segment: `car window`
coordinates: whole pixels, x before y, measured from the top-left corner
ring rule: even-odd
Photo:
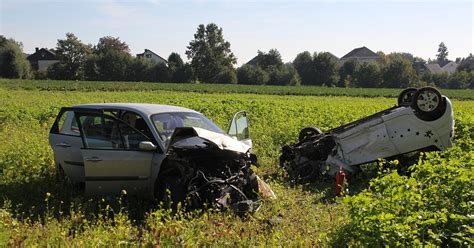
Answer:
[[[105,149],[123,149],[124,146],[120,136],[120,131],[117,122],[112,119],[108,117],[102,116],[82,116],[78,119],[80,119],[83,130],[84,141],[86,142],[88,148]]]
[[[77,127],[77,123],[75,120],[73,111],[65,111],[62,115],[58,121],[58,125],[59,133],[69,135],[80,136],[80,133],[78,128]]]
[[[126,123],[118,121],[118,120],[110,116],[102,115],[86,115],[88,114],[79,116],[83,130],[84,138],[88,148],[97,149],[129,149],[134,150],[139,148],[139,143],[143,141],[151,141],[148,137],[133,128]]]
[[[138,114],[133,112],[127,111],[122,114],[120,118],[121,120],[135,129],[139,131],[151,140],[153,139],[153,137],[152,133],[145,120]]]
[[[196,127],[219,133],[224,133],[218,126],[208,119],[202,115],[197,113],[179,112],[173,112],[167,113],[156,114],[152,116],[152,120],[161,138],[165,141],[171,138],[171,137],[176,127]]]

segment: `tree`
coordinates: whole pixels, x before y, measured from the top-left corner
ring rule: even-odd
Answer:
[[[439,44],[438,53],[436,56],[437,58],[437,62],[440,63],[446,61],[447,61],[448,51],[446,45],[442,42]]]
[[[66,69],[66,64],[62,63],[56,63],[47,67],[47,76],[49,79],[58,80],[65,79],[69,77],[69,72],[67,67]]]
[[[230,67],[224,67],[226,68],[222,68],[215,78],[215,83],[224,84],[237,84],[237,76],[236,71],[234,68]]]
[[[434,85],[440,88],[448,88],[449,76],[450,75],[446,72],[442,72],[444,73],[440,73],[432,74],[432,83],[436,84]]]
[[[304,85],[308,85],[312,84],[312,81],[314,77],[312,67],[312,57],[310,53],[311,52],[305,51],[303,52],[298,54],[294,60],[293,63],[294,66],[301,78],[301,83]]]
[[[316,51],[313,55],[313,61],[314,79],[313,81],[315,85],[319,85],[334,86],[338,83],[338,62],[334,56],[327,52],[316,53]]]
[[[85,62],[87,57],[91,52],[90,47],[84,44],[72,33],[66,33],[66,39],[63,40],[59,39],[55,51],[57,55],[63,64],[65,78],[61,79],[74,79],[74,80],[83,78],[83,66]]]
[[[383,86],[390,88],[405,88],[410,86],[414,86],[418,83],[417,80],[416,73],[412,66],[412,63],[404,57],[397,54],[391,54],[387,56],[388,58],[388,63],[385,67],[383,71]]]
[[[367,62],[360,64],[357,68],[354,74],[354,76],[356,80],[356,85],[360,87],[369,88],[376,88],[380,86],[382,82],[382,76],[381,71],[377,63],[373,62]]]
[[[255,65],[256,65],[260,66],[263,70],[268,70],[272,68],[277,68],[283,65],[282,58],[281,60],[281,55],[277,49],[272,49],[267,53],[260,51],[258,51],[255,60]]]
[[[117,50],[109,50],[104,53],[98,56],[95,62],[95,66],[97,70],[98,74],[98,80],[107,81],[125,81],[127,78],[127,70],[133,58],[127,53]]]
[[[464,71],[457,71],[449,75],[449,79],[448,88],[457,89],[464,89],[469,87],[470,85],[470,76],[471,76],[468,72]]]
[[[248,64],[244,64],[239,68],[237,69],[237,73],[238,83],[241,84],[245,84],[249,85],[254,84],[262,85],[267,84],[270,78],[269,79],[269,74],[259,66],[250,65]]]
[[[339,77],[340,77],[338,85],[340,87],[348,87],[352,86],[355,82],[355,73],[359,65],[358,61],[353,59],[346,62],[340,67],[339,72]]]
[[[223,34],[223,30],[213,23],[211,23],[206,26],[202,24],[198,26],[197,31],[194,36],[194,40],[191,41],[187,47],[186,55],[191,61],[191,65],[198,80],[205,83],[217,83],[222,80],[216,77],[222,72],[227,73],[233,70],[233,66],[236,62],[236,58],[230,49],[230,43],[224,40]]]
[[[97,54],[103,54],[110,50],[114,50],[123,52],[129,54],[130,52],[129,45],[124,42],[121,41],[119,37],[106,36],[101,38],[100,38],[98,43],[94,48],[94,52]]]
[[[139,58],[133,58],[130,62],[127,68],[128,72],[126,76],[128,81],[136,81],[151,82],[155,80],[155,63],[154,62],[147,59],[142,58],[138,57]]]
[[[168,67],[170,71],[171,75],[170,81],[173,82],[191,82],[193,79],[193,71],[190,65],[189,64],[185,64],[178,53],[173,52],[169,55],[168,60]]]
[[[276,67],[271,70],[270,75],[270,79],[267,84],[274,85],[300,85],[301,81],[300,76],[299,76],[297,71],[291,63],[288,63],[278,68]]]
[[[168,67],[170,67],[173,71],[173,68],[177,68],[176,69],[181,67],[185,64],[184,63],[182,59],[178,53],[173,52],[169,55],[168,60]]]
[[[7,39],[3,36],[0,35],[0,77],[9,78],[18,78],[22,79],[31,77],[31,70],[30,65],[23,52],[21,47],[21,43],[17,42],[12,39]]]
[[[173,80],[174,82],[183,83],[189,83],[194,81],[194,72],[192,66],[188,63],[186,63],[176,71],[173,75]]]

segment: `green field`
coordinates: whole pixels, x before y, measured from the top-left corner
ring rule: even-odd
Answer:
[[[417,246],[430,244],[440,246],[472,246],[474,233],[473,223],[474,181],[474,100],[473,90],[442,91],[445,95],[452,96],[456,122],[456,146],[445,152],[431,154],[414,166],[411,177],[401,176],[392,170],[369,168],[349,181],[349,197],[334,198],[334,181],[322,178],[313,184],[295,185],[290,183],[283,170],[278,167],[279,150],[282,145],[296,140],[299,128],[314,125],[326,130],[395,105],[399,89],[345,89],[314,87],[281,87],[224,85],[82,82],[0,80],[0,246],[151,246],[159,244],[163,246],[209,246],[346,246]],[[54,176],[53,156],[47,140],[48,131],[60,107],[92,102],[136,102],[178,105],[194,109],[205,114],[225,130],[234,112],[244,109],[248,111],[250,132],[260,164],[256,171],[275,190],[278,200],[265,200],[260,210],[251,216],[239,217],[232,214],[209,211],[172,214],[150,202],[125,195],[119,199],[88,199],[71,187],[57,183]]]
[[[185,92],[210,93],[242,93],[257,94],[280,95],[324,96],[344,96],[367,97],[397,97],[401,89],[374,88],[342,88],[314,86],[285,86],[253,85],[239,85],[219,84],[215,85],[203,84],[177,83],[117,82],[74,81],[36,80],[4,80],[0,79],[0,87],[8,89],[12,89],[68,91],[153,91],[161,90]],[[468,89],[460,90],[458,89],[444,89],[443,94],[453,99],[470,100],[474,100],[474,89]]]

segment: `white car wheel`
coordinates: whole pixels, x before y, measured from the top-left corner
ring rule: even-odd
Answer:
[[[427,120],[433,120],[439,118],[442,113],[443,103],[443,99],[439,91],[432,87],[424,87],[415,92],[413,96],[413,101],[412,106],[420,117]]]

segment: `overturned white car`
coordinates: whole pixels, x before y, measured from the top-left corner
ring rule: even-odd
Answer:
[[[58,172],[65,179],[84,185],[85,193],[89,195],[104,195],[119,194],[123,189],[132,194],[138,194],[172,203],[185,202],[187,207],[196,208],[205,205],[225,209],[230,208],[238,212],[245,212],[254,210],[258,204],[258,196],[259,187],[266,187],[249,167],[256,162],[256,156],[251,153],[252,142],[249,137],[246,113],[243,111],[236,113],[231,123],[228,134],[224,133],[217,125],[198,112],[180,107],[153,104],[119,103],[109,104],[87,104],[61,109],[50,131],[49,142],[53,150]]]
[[[280,165],[288,171],[289,176],[298,181],[309,181],[322,174],[327,174],[333,176],[342,168],[346,173],[355,173],[358,169],[357,165],[376,161],[382,158],[388,158],[398,155],[421,150],[444,150],[452,146],[452,140],[454,127],[453,110],[450,100],[446,97],[441,95],[437,89],[430,87],[425,87],[420,89],[409,88],[401,92],[398,99],[398,105],[345,125],[323,132],[314,127],[303,128],[300,132],[299,142],[283,147],[280,159]]]

